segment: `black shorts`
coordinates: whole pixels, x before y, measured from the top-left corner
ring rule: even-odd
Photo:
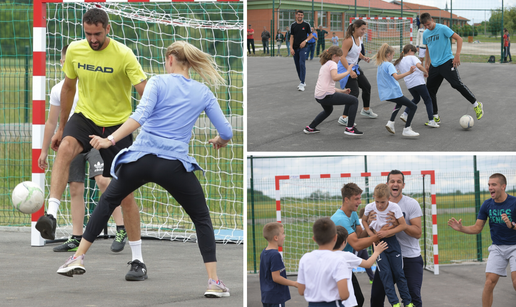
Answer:
[[[99,127],[94,122],[87,118],[81,113],[74,113],[69,119],[65,127],[63,134],[63,139],[66,137],[73,137],[82,145],[83,149],[82,153],[89,152],[92,148],[89,135],[97,135],[104,138],[110,135],[122,125],[118,125],[110,127]],[[132,145],[133,141],[132,133],[126,137],[118,141],[115,146],[112,146],[106,149],[100,149],[99,151],[104,162],[103,177],[111,177],[110,172],[112,161],[119,151]]]

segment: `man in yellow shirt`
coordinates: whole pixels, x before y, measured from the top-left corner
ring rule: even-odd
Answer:
[[[100,153],[104,161],[104,176],[109,178],[112,161],[118,152],[132,144],[132,135],[120,140],[113,139],[111,133],[127,120],[132,111],[131,100],[131,85],[142,96],[146,83],[146,76],[131,49],[107,37],[110,30],[109,18],[106,12],[96,7],[87,11],[83,17],[83,25],[86,39],[70,43],[63,69],[66,76],[61,93],[61,103],[60,124],[52,139],[52,147],[57,153],[52,172],[50,193],[48,203],[47,214],[39,218],[36,227],[44,239],[55,240],[56,217],[62,195],[66,187],[68,174],[71,161],[81,152],[87,152],[92,148],[90,144],[90,135],[106,136],[114,144],[108,149],[101,149]],[[140,222],[139,210],[132,193],[124,199],[121,205],[123,211],[126,229],[133,256],[130,272],[126,274],[126,280],[143,280],[147,278],[147,271],[141,255]],[[79,99],[74,114],[68,119],[76,89],[77,77],[79,81]]]

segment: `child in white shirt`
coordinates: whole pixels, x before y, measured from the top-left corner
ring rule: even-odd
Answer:
[[[411,299],[403,269],[403,261],[401,253],[401,248],[395,234],[399,232],[404,231],[407,227],[401,208],[395,203],[389,201],[388,199],[390,192],[387,184],[380,184],[375,187],[374,194],[375,202],[371,203],[366,206],[364,215],[362,221],[364,228],[370,236],[377,234],[382,240],[388,244],[388,249],[382,252],[377,261],[378,265],[378,270],[376,274],[380,274],[386,295],[390,304],[395,307],[400,307],[400,303],[394,285],[396,283],[405,307],[413,307]],[[385,230],[383,226],[389,226],[388,219],[388,215],[392,210],[399,225],[391,229]],[[367,218],[372,211],[376,212],[376,220],[369,225],[367,222]]]

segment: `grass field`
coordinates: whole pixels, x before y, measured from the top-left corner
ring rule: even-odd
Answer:
[[[437,196],[437,202],[438,213],[437,217],[439,252],[439,258],[440,264],[447,264],[468,261],[473,261],[479,258],[486,258],[488,254],[487,249],[491,242],[488,224],[482,231],[481,238],[477,243],[477,236],[463,234],[455,231],[446,224],[451,217],[463,218],[463,225],[473,225],[477,219],[474,209],[475,203],[473,193],[465,195],[451,195]],[[314,209],[299,210],[295,222],[284,221],[287,238],[285,245],[298,249],[294,252],[296,260],[305,253],[317,247],[311,240],[311,229],[313,222],[317,217],[330,216],[342,205],[339,201],[325,205],[325,211]],[[248,205],[248,218],[247,249],[248,253],[247,266],[247,272],[254,272],[255,260],[257,268],[259,268],[259,256],[262,250],[266,247],[267,243],[262,235],[263,227],[266,223],[276,221],[276,205],[274,201],[254,203],[254,234],[252,219],[251,205]],[[292,261],[288,255],[290,251],[285,250],[285,265],[290,265]],[[486,192],[480,196],[482,201],[490,197]],[[310,212],[318,211],[316,216],[306,215]],[[424,250],[424,241],[420,240],[422,250]],[[300,237],[298,233],[304,233],[305,237]],[[310,222],[303,221],[303,215],[305,220],[309,218]]]

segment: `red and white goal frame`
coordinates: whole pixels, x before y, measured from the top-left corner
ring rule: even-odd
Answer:
[[[277,222],[282,223],[281,204],[281,197],[280,193],[281,183],[291,179],[308,179],[315,178],[319,179],[330,178],[371,177],[375,177],[388,176],[389,172],[363,172],[359,173],[342,173],[338,174],[298,175],[281,175],[275,176],[275,188],[276,210],[276,214]],[[425,176],[430,176],[431,189],[430,187],[431,200],[432,226],[433,249],[434,271],[435,276],[439,274],[438,236],[437,231],[437,220],[436,199],[435,170],[425,170],[423,171],[401,171],[406,176],[414,175]],[[279,251],[283,257],[283,248],[279,246]]]
[[[32,118],[32,181],[38,184],[44,191],[45,185],[45,171],[38,167],[38,159],[41,152],[44,133],[46,96],[46,38],[47,34],[46,27],[46,3],[53,3],[77,2],[88,3],[120,2],[127,3],[138,3],[167,2],[166,0],[64,0],[33,0],[33,85],[32,89],[33,93],[32,104],[33,113]],[[35,228],[35,224],[40,217],[44,215],[45,209],[43,204],[41,209],[32,215],[31,220],[31,246],[44,246],[44,240]],[[168,2],[175,3],[188,2],[240,2],[244,0],[170,0]]]
[[[367,21],[376,20],[408,20],[410,25],[410,31],[409,29],[410,35],[410,43],[413,44],[413,18],[411,17],[350,17],[349,23],[351,24],[354,21],[352,20],[358,19]]]

